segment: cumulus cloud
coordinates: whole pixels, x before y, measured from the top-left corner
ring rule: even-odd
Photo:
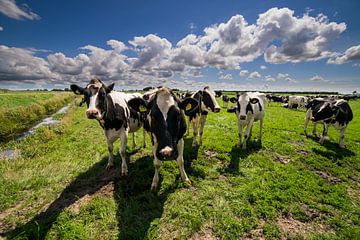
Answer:
[[[323,81],[324,79],[324,78],[318,75],[316,75],[312,77],[309,79],[312,81]]]
[[[221,71],[218,73],[219,79],[220,80],[232,80],[233,78],[232,74],[226,74]]]
[[[261,74],[259,72],[255,71],[251,73],[250,74],[248,78],[251,79],[256,79],[261,78]]]
[[[26,4],[24,4],[20,7],[17,5],[15,0],[1,0],[0,3],[0,12],[10,18],[12,18],[18,20],[28,19],[29,20],[39,20],[40,16],[33,12],[31,10]]]
[[[286,73],[278,73],[277,78],[279,80],[288,81],[286,82],[292,83],[296,83],[297,81],[288,74]]]
[[[349,48],[342,54],[336,54],[338,55],[334,58],[330,58],[327,62],[327,63],[332,64],[343,64],[351,61],[360,60],[360,45],[356,45],[358,46],[353,46]]]
[[[249,72],[248,70],[241,70],[239,74],[241,77],[244,77],[248,76]]]
[[[4,29],[1,25],[0,27],[0,31],[3,31]]]
[[[264,65],[261,65],[260,68],[262,70],[264,70],[268,68]]]
[[[270,82],[274,82],[277,80],[275,78],[270,75],[266,75],[268,76],[265,76],[265,81]]]

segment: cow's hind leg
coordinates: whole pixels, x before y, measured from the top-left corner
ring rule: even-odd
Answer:
[[[193,134],[193,139],[192,146],[196,146],[198,145],[197,141],[198,131],[198,122],[197,120],[193,120],[192,122]]]
[[[346,128],[345,126],[344,128],[340,129],[340,134],[339,145],[342,149],[343,148],[345,147],[344,142],[344,136]]]
[[[191,184],[191,182],[188,177],[185,171],[184,166],[183,152],[184,148],[184,140],[182,139],[178,142],[177,146],[178,148],[178,152],[179,154],[177,159],[176,159],[178,164],[182,180],[187,183],[190,184]]]
[[[321,137],[319,141],[320,144],[323,144],[326,137],[327,137],[328,129],[328,124],[324,124],[323,127],[324,125],[323,130],[323,132]]]
[[[262,141],[263,129],[263,124],[264,120],[262,117],[260,120],[260,128],[259,141],[261,142]],[[250,136],[251,136],[252,129],[251,127]]]
[[[199,135],[200,135],[199,145],[203,144],[202,143],[202,139],[204,128],[206,121],[207,115],[201,115],[200,120],[200,131]]]
[[[109,154],[108,161],[106,168],[107,169],[109,169],[114,166],[113,155],[113,143],[117,140],[118,136],[116,132],[112,130],[107,130],[106,132],[105,130],[106,141],[107,139],[108,150]]]
[[[132,135],[132,148],[135,149],[137,144],[136,143],[136,139],[135,132],[133,132]]]
[[[143,147],[146,148],[146,131],[143,127]]]
[[[244,136],[244,140],[242,145],[242,149],[245,150],[246,148],[246,144],[249,137],[250,131],[254,121],[252,119],[248,124],[245,131]]]
[[[121,142],[120,149],[120,154],[122,162],[121,167],[121,174],[122,176],[126,176],[128,173],[128,171],[126,159],[126,149],[128,137],[128,129],[125,129],[121,131],[120,138]]]

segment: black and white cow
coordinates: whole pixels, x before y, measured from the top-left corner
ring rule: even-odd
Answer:
[[[152,182],[151,189],[157,188],[159,179],[159,171],[163,160],[176,159],[179,167],[181,176],[184,182],[190,182],[184,168],[184,158],[183,160],[184,142],[183,137],[186,131],[186,122],[184,112],[190,112],[195,110],[198,106],[197,100],[190,98],[186,98],[183,100],[179,100],[173,92],[168,88],[162,87],[145,94],[146,100],[142,98],[136,98],[129,101],[129,106],[139,112],[146,113],[147,115],[147,119],[144,125],[147,131],[151,133],[152,146],[152,150],[154,158],[155,173]]]
[[[288,108],[291,109],[295,108],[294,105],[297,105],[297,108],[305,107],[308,101],[308,98],[304,96],[289,96],[288,104]]]
[[[121,175],[124,176],[128,173],[127,165],[125,156],[126,144],[127,146],[128,132],[133,133],[141,128],[143,122],[140,114],[128,107],[127,102],[132,98],[142,96],[138,94],[129,94],[113,91],[114,84],[107,86],[99,79],[94,78],[90,80],[89,84],[84,88],[74,85],[70,86],[72,91],[76,94],[83,95],[83,100],[87,105],[86,116],[90,119],[96,119],[104,131],[108,146],[109,155],[107,168],[113,167],[113,144],[119,137],[121,142],[120,151],[120,155],[122,160],[121,171]],[[135,144],[133,135],[133,145]],[[145,134],[144,136],[144,142],[145,140]]]
[[[237,116],[238,130],[238,135],[239,139],[238,143],[238,147],[242,146],[242,149],[246,149],[246,144],[247,140],[251,137],[253,124],[256,121],[260,120],[260,133],[259,140],[262,141],[262,135],[263,125],[265,113],[266,95],[262,93],[256,92],[243,92],[235,98],[234,97],[230,98],[231,103],[237,103],[233,108],[229,108],[227,112],[235,112]],[[242,143],[243,128],[247,127],[244,133],[244,139]]]
[[[226,95],[222,95],[223,107],[226,108],[228,107],[229,97]]]
[[[197,91],[190,96],[198,101],[198,108],[194,111],[185,114],[190,117],[189,118],[189,125],[192,124],[193,134],[193,139],[192,146],[202,145],[202,137],[204,128],[206,121],[207,115],[209,112],[213,112],[218,113],[221,109],[215,98],[215,92],[211,90],[212,89],[208,86],[207,86],[202,90]],[[200,138],[198,143],[197,140],[196,141],[199,131],[199,127],[200,129]]]
[[[319,141],[322,144],[327,136],[329,124],[333,126],[340,131],[340,135],[339,146],[344,149],[344,137],[345,131],[348,126],[349,122],[353,119],[353,114],[351,109],[349,105],[346,101],[342,99],[338,100],[330,100],[319,98],[315,98],[309,102],[306,106],[307,109],[304,126],[304,132],[307,137],[307,133],[306,131],[308,123],[311,120],[313,123],[313,133],[316,137],[316,127],[317,123],[321,123],[324,126],[322,135]]]

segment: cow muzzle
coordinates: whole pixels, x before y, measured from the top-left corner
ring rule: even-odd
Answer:
[[[219,108],[221,107],[215,107],[214,110],[215,113],[219,113],[221,109]]]
[[[167,160],[176,159],[177,157],[175,153],[174,149],[168,146],[165,147],[158,152],[158,156],[159,160]]]
[[[96,109],[90,109],[86,111],[87,118],[90,119],[97,119],[101,118],[101,116],[98,110]]]
[[[242,115],[238,118],[240,118],[240,120],[246,120],[246,115]]]

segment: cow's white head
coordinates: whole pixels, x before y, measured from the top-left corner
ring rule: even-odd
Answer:
[[[237,109],[239,120],[246,120],[248,115],[249,114],[253,114],[254,112],[253,108],[251,104],[255,104],[259,103],[259,99],[257,98],[252,98],[245,92],[237,96],[237,98],[232,97],[230,100],[233,103],[237,103]]]

